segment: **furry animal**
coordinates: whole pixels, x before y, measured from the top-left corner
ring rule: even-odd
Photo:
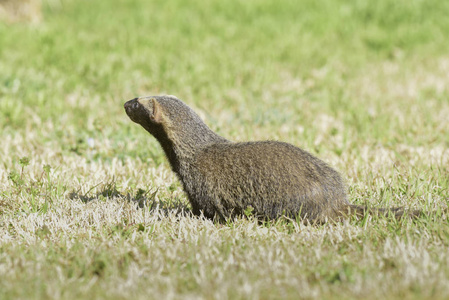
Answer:
[[[330,220],[337,220],[350,214],[365,215],[367,207],[352,205],[348,202],[345,184],[340,174],[324,162],[305,151],[290,144],[276,141],[232,142],[214,133],[191,108],[174,96],[151,96],[132,99],[124,104],[125,111],[131,120],[139,124],[159,141],[173,170],[181,181],[195,215],[203,214],[209,218],[217,217],[221,220],[244,215],[249,210],[255,216],[261,219],[274,219],[284,216],[292,218],[299,217],[310,223],[321,223]],[[391,213],[397,217],[403,216],[404,210],[397,209],[376,209],[370,211],[382,214]]]

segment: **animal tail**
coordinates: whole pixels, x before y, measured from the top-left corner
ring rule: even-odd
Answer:
[[[402,207],[394,208],[376,208],[358,205],[349,204],[345,208],[341,213],[345,216],[350,216],[354,215],[362,218],[368,214],[378,216],[382,216],[389,217],[391,216],[398,220],[404,217],[413,218],[417,218],[423,214],[423,212],[419,210],[407,210]]]

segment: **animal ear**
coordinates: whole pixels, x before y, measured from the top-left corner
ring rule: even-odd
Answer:
[[[150,116],[151,121],[158,124],[162,123],[162,109],[160,104],[155,98],[151,99],[153,105],[152,106],[152,112]]]

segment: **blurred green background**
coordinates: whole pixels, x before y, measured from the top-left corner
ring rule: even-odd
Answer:
[[[443,56],[447,58],[449,46],[449,2],[434,0],[369,1],[365,0],[289,1],[256,0],[248,1],[141,1],[137,0],[91,1],[49,0],[42,3],[42,21],[36,24],[0,22],[0,126],[2,132],[38,128],[42,122],[54,122],[54,134],[40,133],[43,139],[62,135],[71,130],[79,134],[90,131],[92,136],[100,127],[111,139],[125,138],[129,132],[138,130],[123,116],[122,103],[138,95],[174,94],[189,104],[205,111],[207,122],[212,125],[219,119],[227,128],[213,128],[234,139],[249,139],[254,132],[239,131],[242,126],[264,126],[270,138],[278,138],[278,127],[283,124],[290,126],[300,125],[313,135],[317,114],[325,113],[343,122],[349,135],[391,141],[395,139],[415,145],[437,140],[448,144],[449,137],[434,131],[432,114],[443,106],[447,107],[447,88],[441,94],[425,88],[412,97],[398,99],[386,94],[387,99],[368,95],[362,98],[357,89],[357,78],[365,77],[381,63],[393,63],[400,69],[392,80],[407,76],[409,72],[420,72],[419,67],[435,69]],[[388,109],[406,110],[415,103],[419,108],[419,116],[412,117],[419,124],[400,124]],[[430,109],[424,103],[429,96],[435,103]],[[420,134],[407,135],[414,125]],[[370,108],[377,110],[376,118],[370,117]],[[376,78],[384,85],[389,78]],[[307,140],[307,136],[298,133],[296,137]],[[401,103],[393,107],[390,102]]]

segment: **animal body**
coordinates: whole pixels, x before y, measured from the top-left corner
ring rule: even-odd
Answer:
[[[255,216],[262,219],[274,219],[284,216],[292,218],[299,217],[311,223],[320,223],[330,220],[337,220],[352,213],[364,215],[366,207],[352,205],[348,202],[345,184],[340,174],[325,163],[304,150],[287,143],[275,141],[232,142],[214,133],[191,108],[174,96],[151,96],[132,99],[124,104],[125,111],[131,120],[139,124],[159,141],[168,159],[172,169],[177,175],[190,202],[195,215],[203,214],[209,218],[217,217],[221,220],[243,215],[249,210]],[[376,212],[385,214],[392,213],[397,216],[403,215],[402,209],[377,209]]]

